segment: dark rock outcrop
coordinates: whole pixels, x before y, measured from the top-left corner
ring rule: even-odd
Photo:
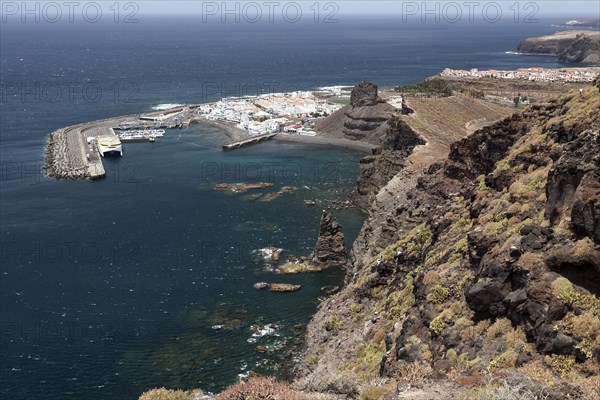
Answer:
[[[539,54],[545,54],[557,56],[561,62],[570,63],[596,63],[600,62],[600,33],[592,31],[574,30],[560,31],[551,35],[525,39],[518,46],[517,51],[522,53]]]
[[[585,35],[578,35],[572,43],[559,54],[559,61],[565,63],[596,63],[600,62],[600,43],[599,38],[592,37]]]
[[[387,128],[387,122],[391,115],[398,113],[399,110],[382,100],[378,95],[378,90],[376,85],[363,81],[356,85],[351,94],[351,99],[350,104],[343,107],[330,116],[317,121],[316,129],[322,136],[344,138],[352,140],[361,140],[376,145],[381,145],[385,137]]]
[[[317,122],[317,131],[324,136],[335,137],[342,137],[346,139],[365,141],[377,146],[372,155],[364,157],[360,162],[360,170],[357,185],[359,194],[371,196],[380,189],[395,175],[404,168],[404,160],[411,153],[415,146],[425,144],[424,140],[405,123],[401,118],[402,111],[387,103],[378,96],[377,86],[366,81],[362,81],[355,86],[351,94],[350,104],[340,109],[332,115]]]
[[[354,87],[351,93],[351,98],[350,103],[352,107],[356,107],[373,106],[384,101],[378,97],[378,89],[377,85],[371,83],[366,81],[361,81]]]
[[[320,222],[319,236],[315,248],[309,258],[311,262],[328,267],[343,267],[347,264],[348,260],[347,254],[345,248],[344,237],[341,226],[328,212],[323,211]]]
[[[570,218],[573,227],[580,235],[592,237],[595,242],[600,244],[600,136],[597,131],[590,131],[581,134],[574,140],[565,145],[560,156],[549,173],[546,189],[547,204],[546,213],[552,223],[556,223],[566,216]]]
[[[378,148],[374,151],[373,155],[367,156],[360,160],[360,166],[359,175],[357,181],[357,188],[360,195],[372,195],[381,189],[393,177],[405,167],[405,160],[411,153],[415,146],[425,144],[425,141],[404,122],[400,117],[392,116],[387,122],[387,129],[386,134],[382,141],[382,146]]]
[[[399,137],[382,137],[380,148],[361,161],[361,179],[372,182],[374,196],[369,215],[354,246],[342,293],[324,301],[307,330],[308,353],[318,348],[322,361],[311,371],[335,371],[339,365],[357,365],[355,371],[369,370],[374,375],[394,377],[407,365],[425,363],[439,375],[456,365],[478,371],[493,368],[515,368],[534,362],[552,369],[559,362],[584,372],[586,363],[599,360],[600,350],[597,332],[600,285],[600,247],[598,241],[598,211],[600,202],[599,91],[588,87],[530,107],[452,144],[448,159],[431,165],[411,181],[400,157],[393,157],[414,144]],[[340,327],[335,332],[324,329],[333,316]],[[330,350],[322,350],[335,336],[343,338]],[[398,131],[403,132],[400,120],[387,123]],[[556,385],[556,394],[565,388],[563,381]],[[384,190],[374,189],[383,183]]]
[[[512,145],[524,134],[528,131],[529,126],[535,117],[535,113],[524,112],[523,114],[516,114],[479,131],[477,135],[472,135],[451,145],[450,153],[444,167],[446,176],[456,180],[473,179],[480,175],[490,173],[496,162],[503,158]]]

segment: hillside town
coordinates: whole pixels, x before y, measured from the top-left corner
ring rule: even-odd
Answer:
[[[343,106],[343,99],[349,95],[342,86],[324,87],[314,91],[298,91],[287,93],[266,94],[257,96],[233,97],[225,98],[215,103],[200,105],[197,110],[198,114],[210,121],[222,121],[232,123],[254,135],[282,132],[311,136],[317,135],[313,129],[316,118],[328,116]]]
[[[600,71],[599,67],[552,69],[535,67],[533,68],[522,68],[515,70],[479,70],[475,68],[468,70],[458,70],[447,68],[441,73],[441,76],[450,77],[485,78],[515,79],[544,82],[592,82],[599,75]]]

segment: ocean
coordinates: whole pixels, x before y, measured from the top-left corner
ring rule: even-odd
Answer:
[[[315,244],[321,212],[354,188],[361,153],[271,141],[225,154],[219,147],[228,138],[218,129],[202,125],[169,131],[155,143],[125,144],[123,158],[106,158],[107,178],[91,182],[70,182],[47,180],[41,170],[48,133],[62,126],[125,114],[147,112],[162,105],[205,102],[228,96],[307,89],[330,85],[350,85],[365,79],[386,87],[419,81],[446,68],[514,68],[531,66],[560,67],[552,57],[508,55],[522,38],[554,32],[553,20],[532,24],[406,24],[395,18],[341,18],[339,23],[207,24],[195,16],[139,16],[139,23],[4,23],[0,26],[1,110],[1,261],[0,288],[1,347],[0,394],[12,399],[133,399],[151,387],[222,389],[250,370],[289,378],[301,347],[301,331],[318,305],[321,286],[343,284],[343,271],[280,277],[257,251],[272,245],[283,249],[282,257],[308,255]],[[233,194],[212,190],[217,182],[267,181],[275,185],[262,193],[293,185],[296,191],[271,202],[257,202],[248,194]],[[332,211],[343,226],[348,250],[366,216],[359,210],[350,208]],[[252,289],[259,281],[302,284],[299,292],[279,294]],[[256,345],[268,345],[273,351],[258,354]],[[306,198],[319,200],[314,208],[304,205]]]

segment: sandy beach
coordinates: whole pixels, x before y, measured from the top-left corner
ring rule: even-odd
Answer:
[[[278,141],[282,141],[302,143],[326,147],[334,147],[355,150],[371,154],[373,149],[375,149],[377,146],[366,142],[349,140],[344,138],[331,138],[320,136],[312,136],[292,135],[284,133],[280,133],[272,139]]]
[[[355,141],[343,138],[333,138],[321,136],[311,136],[295,135],[284,133],[280,133],[272,140],[289,142],[302,143],[318,146],[342,148],[360,151],[371,154],[373,149],[378,147],[367,142]],[[229,122],[210,120],[201,117],[200,121],[203,124],[221,129],[228,136],[231,141],[239,140],[249,136],[248,132]]]
[[[228,136],[231,141],[239,140],[249,136],[249,133],[245,130],[237,127],[235,124],[222,121],[211,120],[201,117],[199,119],[202,124],[218,128],[224,131],[224,133]]]

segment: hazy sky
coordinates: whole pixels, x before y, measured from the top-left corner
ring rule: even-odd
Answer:
[[[338,9],[340,14],[398,14],[410,12],[420,12],[424,2],[428,9],[435,9],[437,2],[440,10],[449,3],[457,4],[464,14],[468,13],[469,7],[473,7],[476,14],[483,7],[492,3],[499,5],[505,14],[513,12],[513,8],[516,3],[524,15],[537,9],[537,15],[544,16],[556,16],[568,18],[580,16],[587,16],[591,18],[600,18],[600,2],[596,0],[542,0],[538,1],[520,0],[451,0],[431,1],[416,0],[412,1],[402,0],[375,1],[365,0],[309,0],[305,1],[301,0],[290,1],[286,0],[243,0],[239,1],[227,1],[227,7],[235,8],[235,2],[240,7],[249,2],[253,2],[261,7],[266,14],[268,7],[263,5],[267,2],[277,3],[275,10],[287,3],[296,3],[300,4],[304,12],[309,12],[309,7],[316,3],[323,9],[327,3],[334,3]],[[207,1],[185,0],[137,0],[140,13],[161,13],[178,14],[201,13],[205,10],[216,10],[207,4],[211,3],[221,11],[223,0]],[[472,6],[466,5],[472,2]]]

